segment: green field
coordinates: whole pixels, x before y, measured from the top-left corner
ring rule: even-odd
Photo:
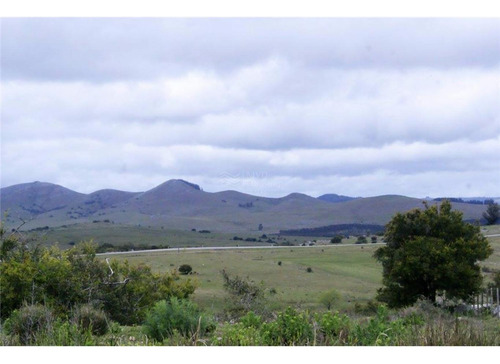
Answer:
[[[231,275],[237,275],[262,285],[268,290],[275,289],[277,294],[269,294],[269,299],[276,308],[283,308],[287,306],[296,306],[313,310],[321,308],[319,297],[322,292],[334,288],[342,294],[342,301],[338,309],[350,309],[356,303],[364,303],[374,298],[377,288],[381,287],[382,272],[381,267],[371,255],[378,246],[367,245],[344,246],[284,247],[269,249],[263,249],[204,251],[182,250],[171,252],[135,253],[124,255],[114,255],[114,259],[126,259],[133,263],[143,263],[149,265],[155,270],[161,272],[171,271],[183,263],[191,265],[195,274],[188,276],[197,282],[198,286],[193,297],[196,302],[206,309],[216,312],[222,307],[227,296],[223,288],[223,282],[220,272],[223,268]],[[493,255],[482,265],[491,269],[500,269],[500,237],[493,237],[488,239],[494,249]],[[495,225],[482,233],[493,234],[500,229],[500,225]],[[486,271],[486,278],[488,281],[491,273]],[[308,267],[312,267],[312,273],[307,272]],[[279,260],[282,264],[278,265]]]
[[[202,233],[198,231],[166,229],[155,226],[135,226],[100,222],[96,223],[75,224],[38,231],[32,231],[28,234],[47,245],[58,244],[60,248],[65,249],[79,242],[92,240],[99,245],[106,243],[116,246],[130,244],[137,245],[159,245],[173,247],[232,246],[257,245],[268,246],[264,239],[260,242],[251,242],[232,240],[236,236],[243,239],[250,238],[259,239],[263,233],[224,233],[218,232]],[[328,238],[320,237],[308,237],[267,235],[280,244],[287,242],[294,245],[299,245],[307,241],[320,240],[327,244]],[[353,243],[357,240],[353,237],[349,239],[344,239],[343,243]]]
[[[116,259],[126,259],[133,263],[144,263],[161,272],[169,271],[183,264],[190,264],[196,273],[190,276],[199,283],[193,299],[206,309],[219,310],[227,298],[223,288],[223,282],[220,272],[223,268],[231,275],[237,275],[263,285],[268,290],[275,289],[277,293],[268,295],[270,299],[277,307],[296,306],[312,309],[320,308],[319,296],[322,292],[334,288],[344,296],[342,306],[350,306],[357,302],[366,301],[373,297],[381,282],[381,269],[372,256],[375,246],[318,246],[316,247],[299,247],[264,249],[211,251],[190,251],[142,253],[115,256]],[[312,267],[312,273],[307,272],[308,267]],[[278,265],[279,260],[282,264]]]

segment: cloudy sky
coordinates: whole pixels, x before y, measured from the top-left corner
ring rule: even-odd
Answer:
[[[204,190],[212,192],[230,189],[266,196],[283,196],[294,191],[316,196],[327,193],[361,196],[400,194],[411,196],[500,196],[500,19],[380,18],[190,18],[136,19],[104,18],[48,18],[12,19],[1,20],[1,187],[38,180],[56,183],[86,194],[103,187],[142,192],[172,178],[181,178],[199,184]]]

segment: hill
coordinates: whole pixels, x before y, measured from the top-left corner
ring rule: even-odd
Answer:
[[[340,202],[344,202],[359,198],[360,197],[351,197],[342,195],[332,194],[325,194],[318,197],[316,197],[320,200],[327,202],[336,203]]]
[[[55,184],[36,182],[12,186],[0,189],[1,211],[8,210],[8,216],[4,223],[10,228],[19,226],[22,220],[26,221],[23,229],[31,229],[43,227],[55,227],[72,224],[85,224],[102,221],[132,226],[151,226],[182,230],[201,229],[223,232],[259,232],[259,225],[262,224],[262,232],[275,233],[284,230],[310,228],[342,224],[362,224],[385,225],[396,212],[405,211],[422,206],[422,200],[403,196],[391,195],[363,198],[352,198],[334,203],[299,193],[293,193],[280,198],[271,198],[251,195],[235,191],[205,192],[198,185],[179,179],[173,179],[144,192],[129,192],[106,189],[87,194],[79,193]],[[464,213],[464,219],[479,220],[485,206],[463,203],[454,203],[453,206]]]

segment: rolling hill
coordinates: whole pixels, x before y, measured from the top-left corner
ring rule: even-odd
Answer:
[[[8,212],[8,217],[3,219],[8,228],[18,227],[24,219],[23,229],[31,229],[43,227],[56,227],[65,225],[103,221],[133,226],[153,226],[184,230],[201,229],[223,232],[245,232],[258,231],[259,224],[263,224],[263,232],[270,233],[288,229],[311,228],[339,224],[368,224],[385,225],[397,211],[405,211],[422,206],[422,200],[403,196],[391,195],[363,198],[349,198],[334,203],[299,193],[293,193],[280,198],[270,198],[251,195],[235,191],[205,192],[198,185],[175,178],[145,192],[127,192],[107,189],[85,194],[79,193],[58,185],[40,182],[27,183],[0,189],[0,210]],[[454,202],[453,206],[464,213],[464,219],[479,220],[485,206]]]

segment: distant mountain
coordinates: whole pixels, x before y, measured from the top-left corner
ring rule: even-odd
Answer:
[[[3,219],[8,227],[18,227],[23,219],[26,223],[22,229],[30,229],[47,226],[51,227],[99,221],[108,221],[126,225],[157,226],[176,229],[204,229],[215,231],[235,232],[240,231],[258,231],[258,227],[262,223],[264,232],[278,232],[282,230],[312,228],[343,224],[362,224],[385,225],[396,212],[405,211],[422,206],[422,200],[403,196],[391,195],[363,198],[351,198],[346,196],[326,195],[316,198],[295,192],[280,198],[270,198],[246,194],[237,191],[205,192],[198,185],[175,178],[144,192],[128,192],[106,189],[87,194],[82,194],[54,184],[37,182],[12,186],[0,189],[0,210],[8,212],[7,219]],[[484,210],[484,206],[457,202],[453,206],[464,213],[464,220],[479,220]],[[430,200],[430,204],[439,203]]]
[[[359,198],[360,197],[351,197],[342,195],[332,194],[325,194],[317,197],[317,199],[328,202],[333,203],[345,202],[348,201]]]

